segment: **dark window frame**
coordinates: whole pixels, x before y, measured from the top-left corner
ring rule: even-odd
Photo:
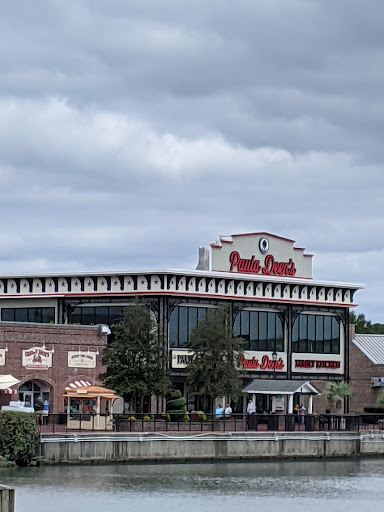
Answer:
[[[297,353],[330,354],[340,354],[341,346],[341,337],[340,320],[337,316],[313,313],[299,313],[294,319],[292,327],[292,352]]]
[[[169,347],[173,349],[180,348],[186,348],[189,341],[189,337],[193,328],[198,326],[200,321],[202,321],[210,310],[217,310],[214,307],[191,304],[192,305],[179,305],[174,307],[170,315],[168,330],[168,337]],[[183,318],[185,323],[181,324]],[[183,337],[180,336],[182,330]],[[182,310],[182,315],[179,314]]]
[[[235,335],[244,339],[243,349],[250,351],[271,351],[284,352],[285,341],[284,330],[285,323],[284,319],[279,311],[264,310],[242,309],[236,315],[234,319],[233,328]]]
[[[56,312],[55,307],[49,307],[40,307],[18,308],[1,308],[1,321],[17,322],[26,323],[55,323],[55,316]]]

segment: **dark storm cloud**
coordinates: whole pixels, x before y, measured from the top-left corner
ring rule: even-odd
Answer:
[[[4,1],[0,7],[0,196],[3,220],[0,236],[0,264],[3,272],[15,272],[182,267],[196,265],[198,246],[209,243],[220,234],[264,230],[291,238],[315,254],[314,273],[318,279],[367,283],[367,290],[356,295],[362,311],[372,318],[384,322],[380,284],[384,226],[383,121],[384,60],[383,5],[377,0],[366,6],[354,0],[283,0],[195,1],[57,0],[34,2]]]

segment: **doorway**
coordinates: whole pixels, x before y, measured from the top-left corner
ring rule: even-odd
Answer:
[[[50,394],[51,390],[50,386],[45,383],[41,381],[36,380],[32,380],[24,383],[19,389],[19,400],[23,402],[28,402],[32,408],[39,398],[43,404],[46,399],[51,403]]]

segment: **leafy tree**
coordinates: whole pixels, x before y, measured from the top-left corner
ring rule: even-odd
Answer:
[[[242,352],[243,340],[235,336],[229,322],[227,308],[223,307],[208,312],[206,316],[191,332],[188,347],[193,353],[186,368],[187,376],[187,383],[191,394],[213,398],[224,395],[236,400],[241,396],[242,392],[241,372],[237,368],[237,355]]]
[[[107,387],[113,389],[131,403],[134,397],[142,397],[150,395],[165,396],[171,387],[171,382],[168,368],[168,355],[156,323],[152,318],[150,310],[138,302],[126,308],[121,321],[114,329],[114,340],[104,349],[103,362],[107,367],[106,372],[100,376]]]
[[[384,324],[376,323],[372,324],[371,321],[366,320],[365,315],[363,314],[356,315],[355,311],[350,311],[350,324],[355,324],[355,332],[358,334],[384,334]]]
[[[355,394],[351,387],[345,381],[337,382],[332,381],[328,382],[325,388],[321,394],[323,398],[327,400],[328,406],[331,411],[334,404],[338,408],[341,406],[342,402],[345,397],[354,398]]]

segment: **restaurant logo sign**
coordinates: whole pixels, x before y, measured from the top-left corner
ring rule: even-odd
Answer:
[[[320,369],[318,368],[325,369],[339,369],[341,365],[340,361],[327,361],[311,360],[305,359],[307,360],[296,359],[295,364],[295,368],[301,368],[310,369],[315,368]]]
[[[52,366],[52,353],[51,351],[41,347],[35,347],[22,351],[22,366],[28,369],[42,370],[46,370]]]
[[[294,246],[295,241],[268,233],[246,233],[227,236],[220,236],[216,242],[212,242],[206,247],[199,247],[199,257],[198,270],[207,270],[231,273],[235,273],[269,277],[304,278],[312,279],[312,255],[305,253],[305,249]]]
[[[277,356],[276,361],[274,361],[271,354],[267,354],[263,352],[255,351],[246,351],[238,355],[237,363],[238,369],[243,369],[249,371],[267,371],[286,372],[286,353]]]
[[[96,352],[68,351],[68,367],[75,368],[96,368]]]
[[[331,359],[329,356],[318,354],[293,354],[292,359],[292,372],[301,373],[329,373],[338,374],[343,373],[343,362],[341,356],[335,354]]]
[[[4,366],[5,364],[6,350],[4,349],[0,349],[0,366]]]
[[[230,272],[235,272],[259,274],[270,276],[272,275],[285,276],[294,276],[296,273],[296,269],[294,261],[290,258],[287,262],[282,262],[276,261],[273,255],[269,253],[264,259],[263,265],[260,259],[256,259],[255,255],[248,259],[241,258],[241,257],[238,251],[232,251],[229,256],[230,268]]]
[[[172,355],[171,364],[172,368],[179,369],[185,369],[187,366],[193,353],[194,352],[188,351],[182,351],[172,350]]]

